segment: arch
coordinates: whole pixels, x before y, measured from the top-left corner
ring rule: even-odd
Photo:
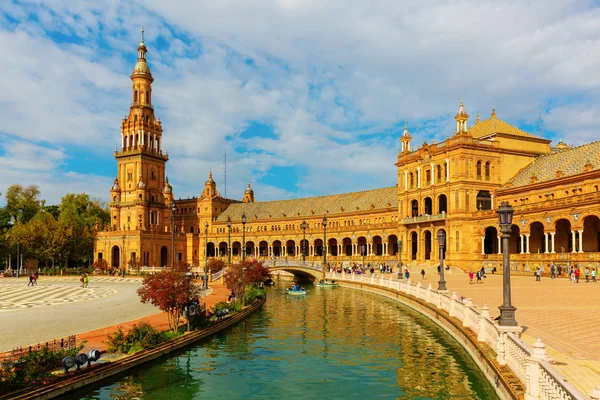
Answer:
[[[511,232],[509,242],[509,253],[512,254],[517,254],[521,251],[522,247],[522,243],[520,231],[520,227],[518,225],[514,224],[511,227]]]
[[[245,251],[245,255],[248,257],[250,257],[254,256],[255,248],[255,243],[252,241],[246,241]]]
[[[411,209],[410,216],[413,217],[417,217],[419,214],[419,209],[418,202],[415,198],[415,200],[412,200],[410,204],[411,204]]]
[[[583,235],[582,239],[583,243],[583,252],[596,252],[600,251],[600,218],[595,215],[587,215],[583,220]]]
[[[491,210],[492,208],[492,202],[491,193],[487,190],[481,190],[477,193],[476,198],[476,204],[477,210]]]
[[[119,246],[115,245],[114,245],[112,249],[112,264],[111,264],[113,268],[119,268],[120,266],[120,252],[121,254]]]
[[[431,197],[426,197],[424,200],[423,214],[426,215],[432,215],[433,213],[433,203]]]
[[[232,256],[241,256],[241,243],[238,241],[234,241],[231,246]]]
[[[540,252],[541,253],[545,252],[545,236],[544,227],[543,223],[539,222],[533,222],[530,226],[529,248],[526,250],[530,253],[536,253]]]
[[[286,254],[290,256],[295,256],[296,254],[296,244],[294,240],[288,240],[286,243]]]
[[[327,242],[327,254],[329,255],[336,256],[338,255],[338,251],[337,240],[336,238],[329,238]]]
[[[556,221],[555,226],[555,250],[558,252],[560,249],[560,252],[571,252],[573,248],[572,238],[571,231],[571,222],[567,219],[563,218]]]
[[[160,250],[160,266],[164,268],[165,267],[168,265],[168,250],[166,246],[162,246]]]
[[[227,256],[228,250],[228,246],[227,242],[220,242],[218,246],[219,252],[219,256],[223,257],[226,256]]]
[[[263,240],[264,241],[260,241],[258,246],[259,250],[259,255],[263,257],[267,257],[268,255],[268,242]]]
[[[444,194],[443,194],[438,197],[438,212],[439,214],[448,212],[447,205],[447,196]]]
[[[415,260],[417,259],[418,245],[418,233],[413,231],[410,235],[411,241],[411,260]]]
[[[314,251],[314,256],[322,257],[323,255],[323,243],[322,239],[317,239],[313,241]]]
[[[377,235],[375,236],[374,236],[372,240],[372,244],[373,248],[372,251],[376,256],[380,256],[383,255],[383,244],[381,236]]]
[[[279,240],[274,240],[272,246],[272,252],[273,256],[277,257],[281,256],[282,252],[282,242]]]
[[[388,255],[394,256],[397,255],[398,251],[398,237],[395,235],[389,235],[388,238]]]
[[[425,231],[424,232],[424,240],[425,260],[430,260],[431,258],[432,244],[432,236],[431,231],[427,230]]]
[[[212,242],[208,242],[206,246],[206,253],[207,257],[215,257],[215,244]]]
[[[348,256],[352,256],[353,252],[352,251],[352,242],[351,238],[347,237],[345,237],[342,241],[342,251],[344,255]]]
[[[484,232],[485,237],[484,238],[484,245],[483,254],[493,254],[498,252],[498,230],[494,227],[487,227]]]
[[[363,256],[363,252],[365,256],[366,255],[368,254],[368,248],[367,241],[366,237],[362,236],[361,236],[357,238],[356,243],[356,254]]]

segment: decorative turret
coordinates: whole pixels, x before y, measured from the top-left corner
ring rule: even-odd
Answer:
[[[164,194],[168,193],[172,193],[172,187],[169,183],[168,176],[165,177],[165,182],[164,186],[163,191]]]
[[[116,176],[110,191],[111,193],[111,201],[115,203],[120,201],[120,196],[121,192],[119,184],[118,179]]]
[[[165,176],[165,181],[162,193],[164,198],[165,205],[170,207],[172,203],[173,199],[173,194],[172,187],[169,183],[168,176]]]
[[[205,188],[202,194],[206,197],[211,198],[219,195],[217,190],[215,181],[213,179],[212,175],[212,171],[210,171],[209,174],[207,181],[205,183]]]
[[[410,135],[406,124],[405,123],[403,133],[401,137],[402,148],[402,152],[409,152],[411,151],[410,147],[410,143],[412,138]]]
[[[137,184],[137,188],[140,189],[144,189],[145,187],[145,183],[143,179],[142,175],[140,175],[139,180]]]
[[[254,192],[252,189],[249,180],[247,187],[247,188],[244,193],[244,196],[242,202],[246,203],[247,202],[255,202],[254,193]]]
[[[111,188],[111,192],[120,192],[120,188],[119,184],[118,179],[116,176],[113,182],[113,186]]]
[[[467,131],[467,123],[469,115],[467,113],[464,107],[463,101],[461,99],[458,111],[455,117],[456,122],[457,124],[457,128],[456,133],[463,133]]]

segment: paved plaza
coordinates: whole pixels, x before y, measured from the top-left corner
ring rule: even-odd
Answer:
[[[28,278],[0,278],[0,352],[9,351],[16,347],[29,345],[75,334],[79,334],[111,325],[120,324],[135,319],[161,312],[152,305],[141,303],[136,292],[142,283],[140,278],[95,277],[91,276],[88,288],[80,288],[79,277],[41,277],[37,286],[27,286]]]
[[[549,355],[555,362],[555,366],[567,379],[588,394],[596,385],[600,385],[600,342],[597,335],[600,330],[600,283],[585,283],[583,278],[577,285],[564,278],[552,280],[543,276],[540,282],[536,282],[533,274],[529,276],[511,276],[512,302],[517,309],[516,314],[517,321],[524,329],[522,340],[531,346],[539,337],[546,344]],[[446,276],[448,290],[466,298],[472,298],[475,305],[480,308],[487,304],[493,317],[499,316],[498,306],[502,303],[502,274],[488,274],[481,284],[469,284],[469,276],[460,274],[450,274]],[[437,275],[429,275],[423,282],[424,286],[432,283],[433,288],[437,288]],[[414,282],[420,281],[420,276],[413,270],[411,276],[418,277]]]

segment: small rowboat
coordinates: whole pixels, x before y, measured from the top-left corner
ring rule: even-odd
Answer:
[[[307,291],[303,289],[301,290],[292,290],[288,288],[287,290],[286,288],[286,293],[292,295],[306,295]]]
[[[337,287],[341,286],[337,283],[325,282],[319,282],[314,285],[317,287],[323,287],[327,288],[332,287]]]

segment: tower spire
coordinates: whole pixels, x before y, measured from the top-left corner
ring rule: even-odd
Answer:
[[[463,101],[461,98],[458,111],[455,117],[457,128],[456,132],[459,133],[466,132],[467,130],[467,123],[469,115],[467,113],[464,106]]]
[[[144,43],[144,26],[142,23],[141,32],[141,43]]]

